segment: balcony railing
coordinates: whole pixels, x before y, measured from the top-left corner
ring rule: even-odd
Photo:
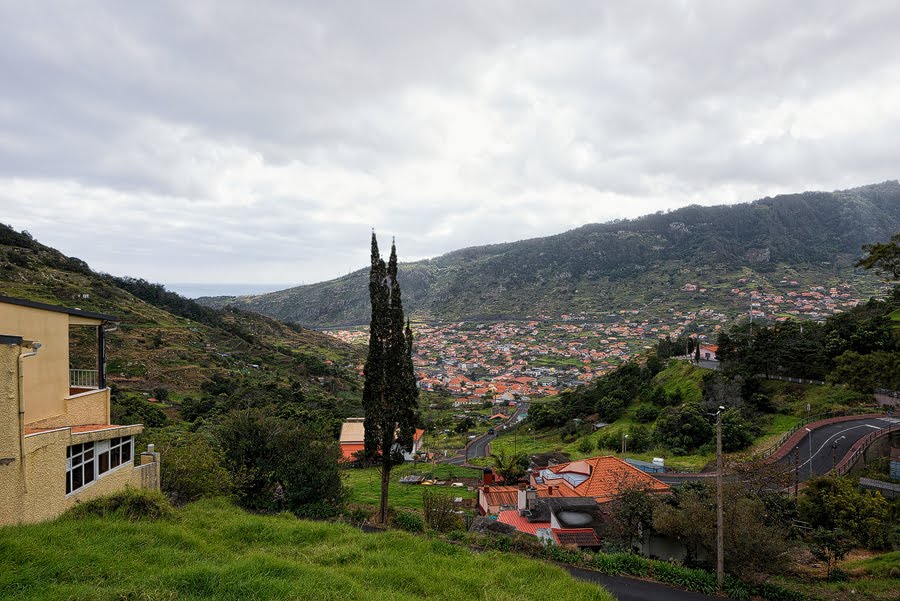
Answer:
[[[98,389],[98,370],[70,369],[70,387],[75,388]]]

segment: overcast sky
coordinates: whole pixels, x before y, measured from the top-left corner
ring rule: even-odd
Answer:
[[[396,234],[401,261],[433,256],[461,247],[551,234],[589,223],[699,203],[719,204],[808,189],[830,190],[895,179],[900,173],[900,2],[760,2],[513,1],[271,2],[178,1],[113,2],[5,2],[0,12],[0,220],[107,272],[165,282],[312,283],[367,265],[369,229],[374,225],[386,244]]]

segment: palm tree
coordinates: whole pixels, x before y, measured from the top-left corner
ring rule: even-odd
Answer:
[[[527,454],[522,452],[508,454],[500,453],[491,455],[494,471],[503,478],[504,482],[511,485],[516,482],[524,476],[528,467],[529,461]]]

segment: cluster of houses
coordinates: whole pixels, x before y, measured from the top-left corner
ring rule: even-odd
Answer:
[[[483,484],[478,488],[477,509],[482,518],[480,526],[495,529],[507,532],[515,531],[533,536],[550,544],[564,544],[587,548],[599,548],[609,521],[610,503],[626,490],[635,489],[651,495],[666,494],[671,490],[668,485],[635,466],[612,456],[600,456],[570,462],[533,468],[528,475],[528,481],[511,485],[497,482],[491,469],[485,469]]]

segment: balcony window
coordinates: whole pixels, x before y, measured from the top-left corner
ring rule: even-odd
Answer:
[[[66,477],[66,494],[73,492],[88,484],[96,479],[96,464],[94,454],[94,443],[84,443],[82,444],[72,445],[67,448]]]
[[[94,442],[72,445],[67,448],[66,477],[66,495],[77,491],[106,473],[112,471],[121,466],[130,465],[133,461],[133,435]]]

